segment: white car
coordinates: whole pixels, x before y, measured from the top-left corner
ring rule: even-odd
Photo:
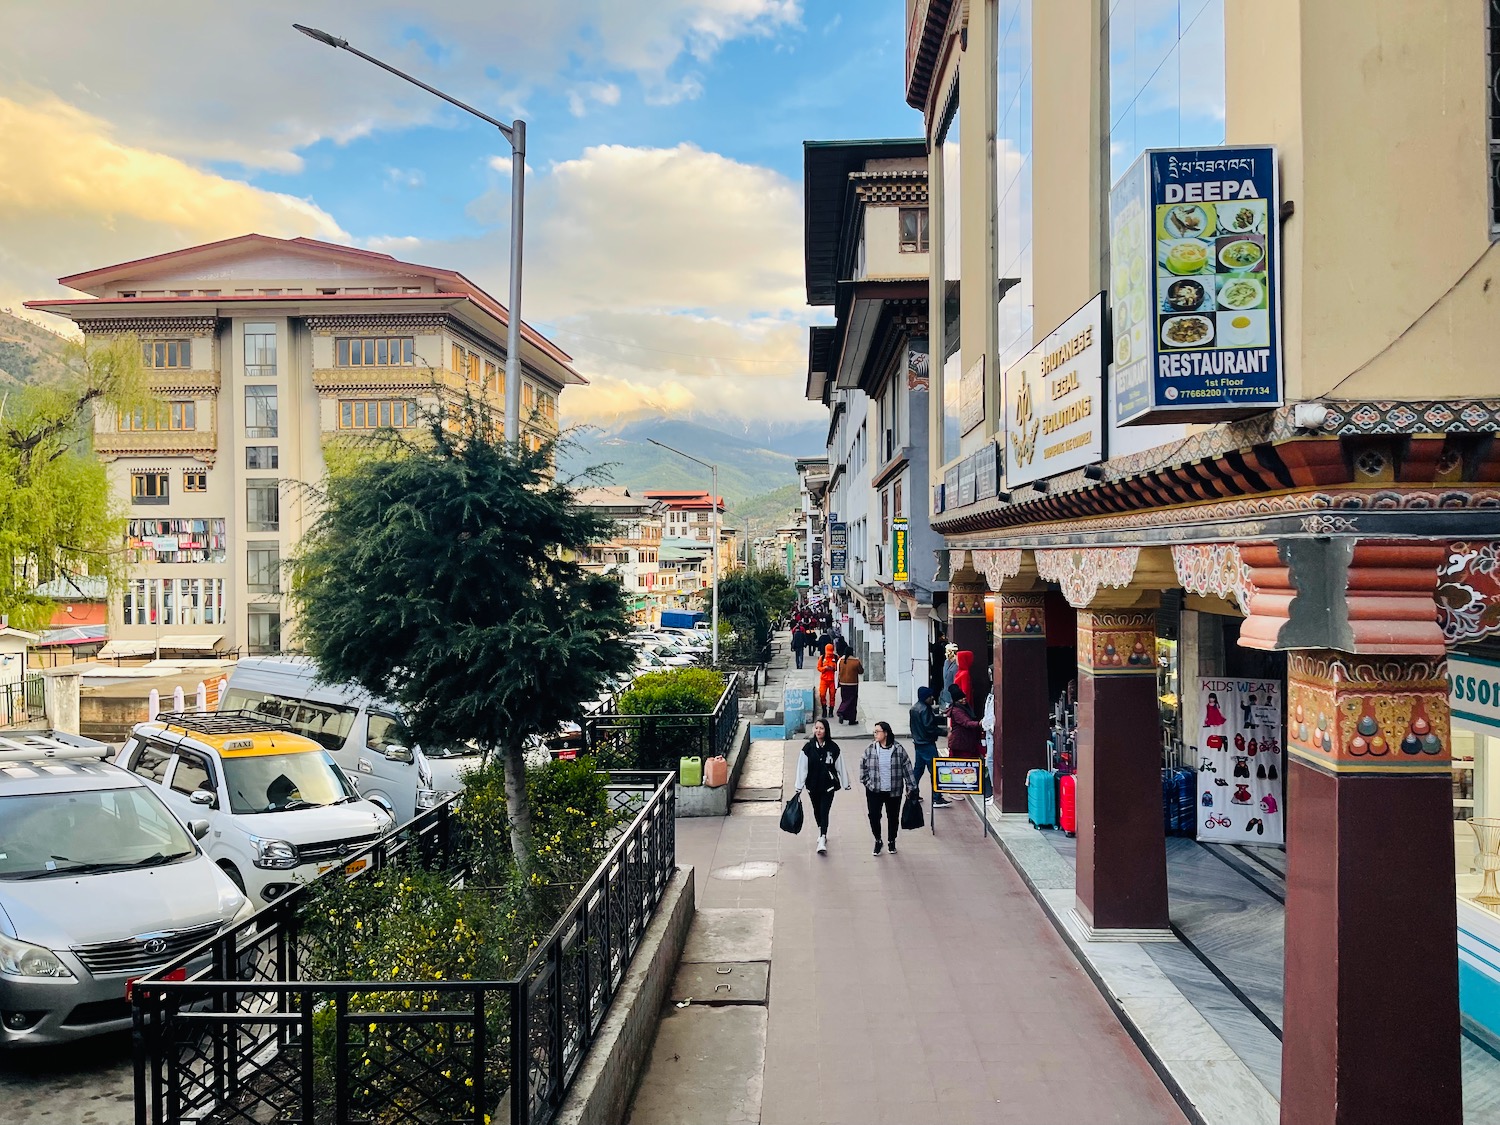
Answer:
[[[267,715],[236,711],[194,714],[167,713],[135,726],[116,762],[145,780],[182,822],[205,819],[210,828],[202,843],[208,854],[257,906],[274,900],[374,843],[395,825],[390,813],[364,798],[325,748]]]

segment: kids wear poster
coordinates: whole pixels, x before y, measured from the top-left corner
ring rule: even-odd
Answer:
[[[1283,742],[1285,733],[1282,692],[1279,681],[1199,677],[1196,713],[1189,717],[1196,725],[1196,738],[1198,794],[1197,838],[1210,842],[1282,845],[1284,841],[1282,800],[1285,759]]]

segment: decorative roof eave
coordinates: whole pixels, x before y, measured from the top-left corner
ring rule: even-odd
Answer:
[[[948,25],[953,0],[918,0],[912,7],[907,33],[906,62],[906,103],[919,111],[925,111],[931,83]]]
[[[863,206],[926,205],[930,201],[925,172],[919,182],[906,180],[895,182],[855,183],[856,197]]]
[[[78,328],[87,335],[98,335],[128,333],[172,334],[193,337],[210,337],[215,333],[218,321],[215,315],[164,315],[158,316],[95,317],[79,316],[74,319]]]

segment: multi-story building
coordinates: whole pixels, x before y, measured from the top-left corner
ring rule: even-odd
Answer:
[[[735,529],[724,523],[727,506],[722,496],[715,498],[708,491],[694,490],[648,490],[642,494],[647,498],[661,501],[666,507],[665,536],[669,539],[693,540],[706,544],[713,542],[716,507],[719,521],[719,567],[722,575],[738,567],[738,537]]]
[[[1500,48],[1494,4],[1211,0],[1150,4],[1112,0],[907,0],[906,100],[923,114],[931,190],[930,306],[944,311],[934,338],[930,396],[932,524],[947,542],[951,639],[992,666],[997,710],[995,780],[1004,811],[1026,810],[1026,771],[1044,765],[1050,703],[1074,679],[1078,712],[1076,919],[1094,939],[1173,941],[1178,891],[1198,889],[1184,852],[1163,840],[1161,767],[1201,764],[1193,832],[1263,857],[1275,896],[1209,920],[1220,978],[1244,972],[1227,949],[1285,942],[1254,985],[1271,1005],[1252,1012],[1275,1034],[1252,1072],[1231,1053],[1170,1071],[1187,1099],[1204,1104],[1227,1066],[1243,1077],[1226,1118],[1288,1122],[1462,1122],[1465,1092],[1489,1064],[1464,1045],[1500,1035],[1500,830],[1500,709],[1497,705],[1500,425],[1493,357],[1499,352]],[[1265,909],[1275,938],[1248,935],[1249,914]],[[1213,902],[1238,902],[1215,882]]]
[[[783,551],[789,577],[799,588],[811,590],[820,588],[825,580],[824,544],[826,516],[826,499],[830,484],[829,460],[827,456],[799,458],[796,462],[799,487],[799,506],[791,512],[788,524],[776,531],[776,545]]]
[[[29,308],[68,317],[91,339],[127,332],[139,336],[159,406],[129,415],[96,413],[93,442],[127,518],[128,581],[109,613],[111,642],[145,651],[274,653],[293,640],[281,569],[316,515],[312,491],[325,474],[326,454],[341,438],[418,427],[426,412],[451,409],[469,394],[502,413],[507,310],[461,274],[306,238],[286,240],[253,234],[75,274],[59,281],[87,296],[27,302]],[[521,360],[525,439],[533,444],[555,431],[558,397],[565,386],[584,382],[559,347],[525,327]]]
[[[810,142],[805,143],[805,270],[809,304],[833,307],[836,324],[811,328],[807,397],[831,410],[827,460],[833,467],[827,494],[830,530],[838,523],[841,545],[826,548],[834,599],[847,613],[846,635],[873,675],[896,687],[898,702],[912,703],[916,687],[928,682],[930,649],[941,627],[932,614],[945,611],[945,584],[934,581],[930,560],[941,542],[931,529],[926,495],[928,472],[928,298],[929,242],[926,146],[922,140]]]
[[[661,554],[665,522],[666,506],[659,501],[634,494],[627,488],[615,486],[599,486],[578,490],[577,502],[611,521],[614,529],[610,538],[589,548],[582,561],[585,569],[617,578],[623,586],[629,610],[638,624],[651,624],[659,619],[660,610],[676,592],[676,575],[673,571],[673,588],[669,593],[661,587]]]

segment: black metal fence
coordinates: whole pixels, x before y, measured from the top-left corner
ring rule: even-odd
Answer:
[[[20,683],[0,685],[0,711],[4,716],[6,725],[12,725],[20,719],[38,719],[44,715],[44,676],[28,676]]]
[[[584,718],[582,724],[589,752],[608,764],[627,764],[634,768],[650,770],[676,770],[681,757],[729,755],[739,719],[739,701],[743,681],[739,672],[727,674],[724,690],[712,711],[706,713],[638,715],[621,714],[612,706]]]
[[[332,981],[310,978],[310,947],[304,933],[309,894],[302,888],[133,986],[136,1125],[260,1125],[271,1122],[329,1125],[452,1125],[457,1122],[548,1125],[561,1104],[675,870],[675,778],[672,774],[611,772],[607,783],[612,807],[634,814],[607,855],[513,978],[488,981]],[[453,809],[457,798],[425,813],[363,853],[369,877],[404,856],[462,879],[462,849]]]

